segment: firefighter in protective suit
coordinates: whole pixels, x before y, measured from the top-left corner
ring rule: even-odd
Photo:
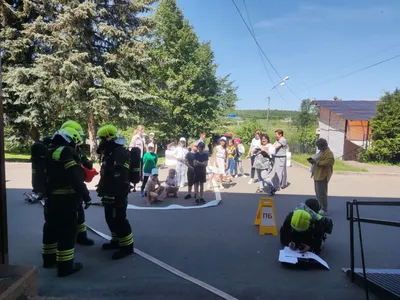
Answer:
[[[130,189],[129,175],[130,163],[130,154],[123,146],[126,141],[122,138],[120,138],[116,127],[112,125],[105,125],[98,130],[97,136],[100,140],[97,152],[102,155],[102,164],[100,174],[101,178],[98,185],[97,192],[103,204],[105,213],[105,218],[112,235],[112,240],[108,243],[102,244],[102,249],[106,250],[119,249],[113,254],[112,259],[120,259],[133,253],[134,249],[134,244],[132,232],[129,222],[126,218],[126,214],[128,201],[127,200]]]
[[[88,238],[87,233],[87,227],[85,221],[85,213],[81,204],[78,209],[78,215],[77,236],[76,243],[83,245],[91,246],[94,245],[94,240]],[[83,152],[80,146],[81,145],[77,145],[76,149],[81,165],[89,170],[93,169],[93,162],[87,159],[86,155]],[[77,121],[69,120],[62,124],[61,129],[68,128],[73,128],[78,132],[81,137],[85,135],[81,126]]]
[[[82,200],[86,203],[85,210],[89,207],[91,203],[89,192],[84,182],[84,173],[77,153],[74,148],[81,143],[81,138],[78,132],[71,128],[66,128],[56,132],[53,138],[53,142],[47,153],[46,160],[46,164],[47,184],[46,188],[48,197],[44,209],[45,223],[43,229],[43,268],[50,268],[56,265],[58,270],[57,275],[60,277],[65,277],[79,271],[82,267],[82,263],[74,263],[74,248],[76,239],[77,217],[77,212]]]

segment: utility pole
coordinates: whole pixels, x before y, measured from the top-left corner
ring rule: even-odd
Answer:
[[[5,167],[4,138],[4,120],[3,116],[4,112],[3,105],[2,77],[2,50],[0,46],[0,263],[8,265],[8,239],[7,216],[6,189]]]
[[[266,132],[268,135],[269,123],[270,107],[270,97],[268,97],[268,104],[267,117],[266,128]]]

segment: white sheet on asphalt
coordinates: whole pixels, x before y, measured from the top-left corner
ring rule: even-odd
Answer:
[[[155,206],[146,207],[129,204],[128,205],[127,209],[136,210],[173,210],[198,209],[211,207],[218,206],[222,200],[212,200],[203,205],[185,206],[174,204],[164,207],[153,207]]]

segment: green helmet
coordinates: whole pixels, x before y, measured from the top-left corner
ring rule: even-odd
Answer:
[[[81,126],[78,122],[71,120],[69,120],[62,124],[62,125],[60,129],[63,129],[68,127],[71,128],[75,129],[79,134],[80,136],[84,135],[84,134],[83,130]]]
[[[109,125],[105,125],[98,129],[97,133],[97,137],[100,138],[104,138],[108,141],[113,140],[119,138],[119,135],[118,130],[115,126],[108,124]]]
[[[82,143],[82,139],[78,131],[73,128],[69,127],[66,127],[56,132],[56,135],[60,135],[61,136],[69,143],[73,142],[73,143],[77,144],[77,145]]]
[[[311,215],[306,211],[304,210],[295,210],[291,219],[291,227],[295,230],[300,232],[308,230],[310,226],[312,219]]]

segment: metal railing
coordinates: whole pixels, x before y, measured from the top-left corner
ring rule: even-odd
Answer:
[[[369,294],[367,277],[366,272],[364,252],[363,244],[361,227],[361,223],[366,223],[389,226],[394,227],[400,227],[400,222],[382,220],[366,218],[360,218],[359,206],[400,206],[400,201],[394,201],[391,202],[387,201],[358,201],[355,199],[352,201],[348,201],[346,204],[346,208],[347,220],[350,221],[350,261],[351,281],[354,282],[355,268],[355,264],[354,259],[355,255],[354,244],[354,223],[357,222],[358,226],[360,246],[363,274],[365,291],[366,295],[366,299],[369,300]],[[354,215],[354,208],[356,208],[356,218]]]

